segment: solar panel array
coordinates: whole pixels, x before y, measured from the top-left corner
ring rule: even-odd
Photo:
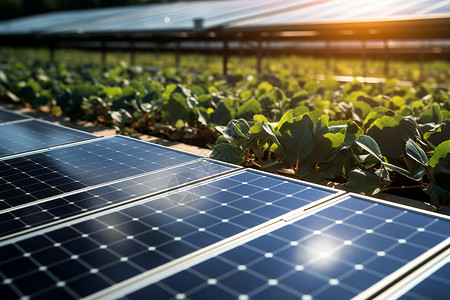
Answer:
[[[235,25],[238,27],[256,26],[268,26],[276,24],[288,24],[318,22],[354,21],[375,20],[377,19],[382,20],[392,18],[392,19],[427,15],[429,16],[446,14],[450,14],[450,4],[446,1],[426,0],[406,2],[401,0],[375,1],[360,1],[338,0],[332,0],[305,7],[299,8],[276,14],[269,15],[242,21]]]
[[[390,289],[393,282],[400,286],[402,278],[429,264],[450,247],[450,219],[436,214],[426,213],[329,188],[250,169],[245,169],[192,154],[120,136],[77,141],[43,150],[29,152],[0,160],[0,294],[6,299],[92,298],[161,299],[196,299],[213,295],[219,299],[237,298],[242,299],[262,298],[341,299],[370,296]],[[448,264],[429,267],[427,276],[396,293],[415,299],[434,296],[427,293],[429,286],[438,285],[439,291],[448,288]],[[20,144],[34,143],[32,138],[18,135]],[[31,123],[33,121],[14,121],[9,125]],[[44,135],[54,135],[51,130],[39,132]]]
[[[280,10],[289,9],[308,3],[321,2],[316,0],[304,0],[300,1],[286,0],[264,0],[258,1],[235,0],[231,1],[207,1],[164,3],[157,3],[144,5],[73,11],[55,12],[0,22],[0,34],[31,34],[35,33],[46,34],[62,33],[67,34],[111,33],[174,31],[188,31],[197,30],[193,19],[202,19],[203,23],[200,29],[207,29],[224,25],[239,20],[275,12]]]
[[[260,0],[256,1],[242,0],[232,1],[205,1],[164,3],[74,11],[54,12],[0,22],[0,35],[61,34],[75,34],[140,33],[200,31],[220,27],[232,27],[237,26],[243,28],[256,25],[269,27],[274,24],[285,23],[311,22],[360,20],[391,17],[400,18],[422,15],[435,16],[450,14],[450,6],[447,1],[437,0],[426,0],[405,2],[400,0],[376,1],[330,0],[329,1],[309,0],[296,1],[290,0]],[[194,19],[203,19],[203,24],[198,29],[194,23]]]

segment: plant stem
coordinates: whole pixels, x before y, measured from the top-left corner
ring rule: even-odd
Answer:
[[[391,187],[387,187],[383,189],[383,191],[394,190],[398,190],[407,189],[422,188],[420,189],[424,188],[420,185],[414,185],[412,186],[403,186]]]

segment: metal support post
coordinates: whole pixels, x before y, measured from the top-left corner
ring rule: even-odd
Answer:
[[[226,75],[227,75],[228,69],[228,42],[225,38],[223,41],[223,74]]]

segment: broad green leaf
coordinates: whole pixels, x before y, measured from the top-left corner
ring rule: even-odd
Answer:
[[[435,125],[434,127],[430,126],[430,131],[424,133],[424,139],[430,144],[434,147],[447,140],[450,140],[450,120],[445,120],[444,122],[439,125]]]
[[[258,122],[253,125],[248,132],[249,134],[254,135],[261,140],[261,138],[264,142],[268,138],[273,143],[277,144],[281,149],[282,147],[278,139],[274,133],[271,127],[267,122],[267,120],[263,120],[260,122]],[[254,118],[256,122],[256,119],[262,119],[261,117],[265,118],[264,116],[258,115],[259,117]]]
[[[104,92],[106,95],[106,97],[111,98],[111,99],[121,95],[122,93],[122,88],[118,87],[101,86]]]
[[[162,97],[164,100],[168,100],[172,94],[177,88],[177,85],[175,84],[170,84],[166,86],[163,93],[162,92]]]
[[[86,84],[82,85],[79,85],[73,88],[72,93],[72,99],[77,103],[81,103],[83,102],[82,98],[88,98],[91,96],[97,96],[102,89],[104,89],[100,86],[97,86]]]
[[[252,94],[253,94],[251,90],[245,90],[241,92],[240,95],[239,95],[242,100],[248,100],[251,96],[252,98]]]
[[[305,84],[304,89],[311,95],[315,93],[316,93],[320,86],[320,84],[315,81],[310,81]]]
[[[222,135],[218,137],[215,143],[215,145],[221,144],[224,143],[228,144],[229,142],[227,138]]]
[[[388,181],[389,183],[390,179],[390,176],[389,171],[385,168],[381,168],[377,170],[376,169],[375,173],[378,177],[382,178],[384,181]]]
[[[345,135],[341,133],[327,133],[323,136],[332,142],[331,143],[332,148],[336,148],[340,147],[343,143],[345,139]]]
[[[240,106],[237,112],[237,116],[247,119],[248,119],[252,118],[254,114],[258,114],[262,112],[262,108],[260,103],[255,99],[252,99],[247,101],[242,105]]]
[[[393,117],[385,116],[375,121],[374,121],[367,133],[370,136],[377,142],[383,155],[392,163],[404,162],[406,141],[410,138],[416,141],[419,137],[419,134],[417,125],[413,119],[408,117],[403,118],[399,116]]]
[[[186,107],[185,104],[180,101],[179,101],[174,98],[171,98],[163,104],[161,114],[164,121],[170,123],[174,123],[178,121],[178,120],[187,121],[189,114],[189,112]]]
[[[209,126],[210,124],[210,118],[206,108],[204,107],[196,107],[194,111],[196,112],[198,120],[200,123],[206,126]]]
[[[434,123],[438,124],[442,122],[442,113],[440,107],[438,103],[434,103],[424,111],[421,115],[418,121],[418,122],[422,124],[425,123]]]
[[[353,192],[359,193],[365,195],[373,195],[378,193],[382,190],[381,181],[379,177],[373,174],[363,170],[358,169],[350,170],[348,181],[344,186],[346,190]]]
[[[329,121],[329,116],[327,115],[322,115],[319,120],[315,125],[314,131],[314,135],[315,139],[323,137],[326,133],[329,133],[328,125]]]
[[[283,138],[283,143],[282,141],[284,158],[292,165],[296,166],[298,162],[306,158],[311,152],[313,148],[313,133],[314,124],[311,119],[308,115],[304,115],[301,119],[295,122],[286,132]]]
[[[372,137],[366,135],[362,135],[358,137],[356,141],[357,145],[364,149],[366,151],[378,160],[382,162],[382,154],[380,149],[377,143]]]
[[[425,173],[425,169],[421,166],[417,170],[416,172],[412,173],[409,171],[397,166],[393,164],[388,163],[383,161],[382,164],[389,169],[398,173],[406,177],[416,181],[420,181]]]
[[[393,97],[390,100],[393,105],[399,108],[400,108],[406,104],[406,102],[404,98],[397,95]]]
[[[297,106],[299,102],[309,99],[310,96],[306,90],[301,90],[299,91],[298,91],[292,96],[291,101],[291,107],[293,107]]]
[[[314,144],[314,149],[311,155],[314,161],[322,163],[328,162],[336,157],[341,148],[341,146],[345,139],[345,135],[341,133],[327,133],[320,137],[315,139]]]
[[[279,121],[276,127],[276,130],[281,131],[281,129],[285,123],[291,121],[305,113],[309,112],[309,110],[307,107],[303,106],[296,107],[298,108],[288,110],[282,117]]]
[[[260,123],[264,122],[268,123],[268,122],[267,118],[263,115],[259,114],[257,114],[253,116],[253,120],[256,122],[260,122]]]
[[[188,106],[190,109],[194,109],[196,107],[200,106],[200,104],[197,100],[197,99],[191,96],[186,98],[186,102]]]
[[[247,138],[247,135],[250,129],[250,127],[247,121],[243,119],[239,119],[237,120],[232,120],[227,126],[223,134],[228,140],[232,140],[234,138]]]
[[[431,204],[435,206],[438,210],[440,207],[440,197],[445,197],[450,198],[450,191],[441,188],[437,185],[433,183],[430,183],[424,191],[431,197]]]
[[[354,103],[353,101],[353,106],[357,115],[360,116],[361,120],[365,119],[367,115],[371,112],[372,108],[370,105],[365,102],[361,101],[355,101]]]
[[[423,150],[423,149],[418,146],[412,139],[408,139],[405,150],[406,154],[414,160],[424,166],[428,166],[428,158],[426,154]]]
[[[210,158],[230,163],[236,164],[240,164],[245,161],[244,160],[244,154],[242,150],[240,148],[230,144],[226,143],[222,143],[215,145],[211,154],[210,153]]]
[[[443,142],[437,146],[434,150],[433,154],[429,161],[430,166],[434,168],[438,163],[439,165],[440,161],[445,159],[450,153],[450,140]]]
[[[370,126],[368,130],[368,132],[374,127],[376,127],[381,130],[382,130],[386,127],[393,127],[398,126],[398,121],[393,117],[387,116],[383,116],[383,117],[376,119]]]
[[[227,124],[233,119],[234,115],[232,107],[232,100],[228,98],[222,100],[218,103],[216,108],[213,114],[211,119],[213,123],[221,125],[225,125]]]
[[[256,97],[258,98],[268,93],[272,90],[273,87],[270,83],[266,82],[262,82],[258,87],[256,90]]]
[[[132,118],[131,114],[127,111],[123,109],[118,110],[120,111],[115,111],[111,112],[111,118],[120,124],[123,124],[132,119]]]

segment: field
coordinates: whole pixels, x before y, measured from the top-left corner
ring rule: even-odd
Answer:
[[[357,81],[342,83],[335,80],[332,75],[358,76],[363,72],[360,60],[331,60],[328,74],[323,59],[288,57],[263,59],[263,73],[255,73],[255,59],[235,57],[229,63],[230,75],[221,75],[222,57],[205,57],[197,55],[182,55],[179,68],[175,68],[175,57],[170,54],[136,54],[135,65],[129,66],[129,53],[107,53],[105,65],[100,64],[101,53],[59,50],[55,54],[55,62],[49,61],[47,51],[22,50],[3,48],[0,52],[0,96],[2,101],[14,102],[48,111],[52,114],[69,116],[71,120],[83,119],[114,126],[122,135],[141,132],[165,137],[169,139],[213,148],[211,158],[273,171],[315,182],[331,181],[348,190],[370,195],[383,191],[402,190],[425,191],[418,197],[431,202],[435,206],[445,205],[450,193],[450,101],[448,89],[450,76],[450,63],[437,61],[423,63],[391,62],[389,78],[384,83],[364,84]],[[382,61],[367,61],[367,76],[384,78]],[[410,81],[411,85],[398,84],[402,81]],[[328,75],[319,81],[317,75]]]

